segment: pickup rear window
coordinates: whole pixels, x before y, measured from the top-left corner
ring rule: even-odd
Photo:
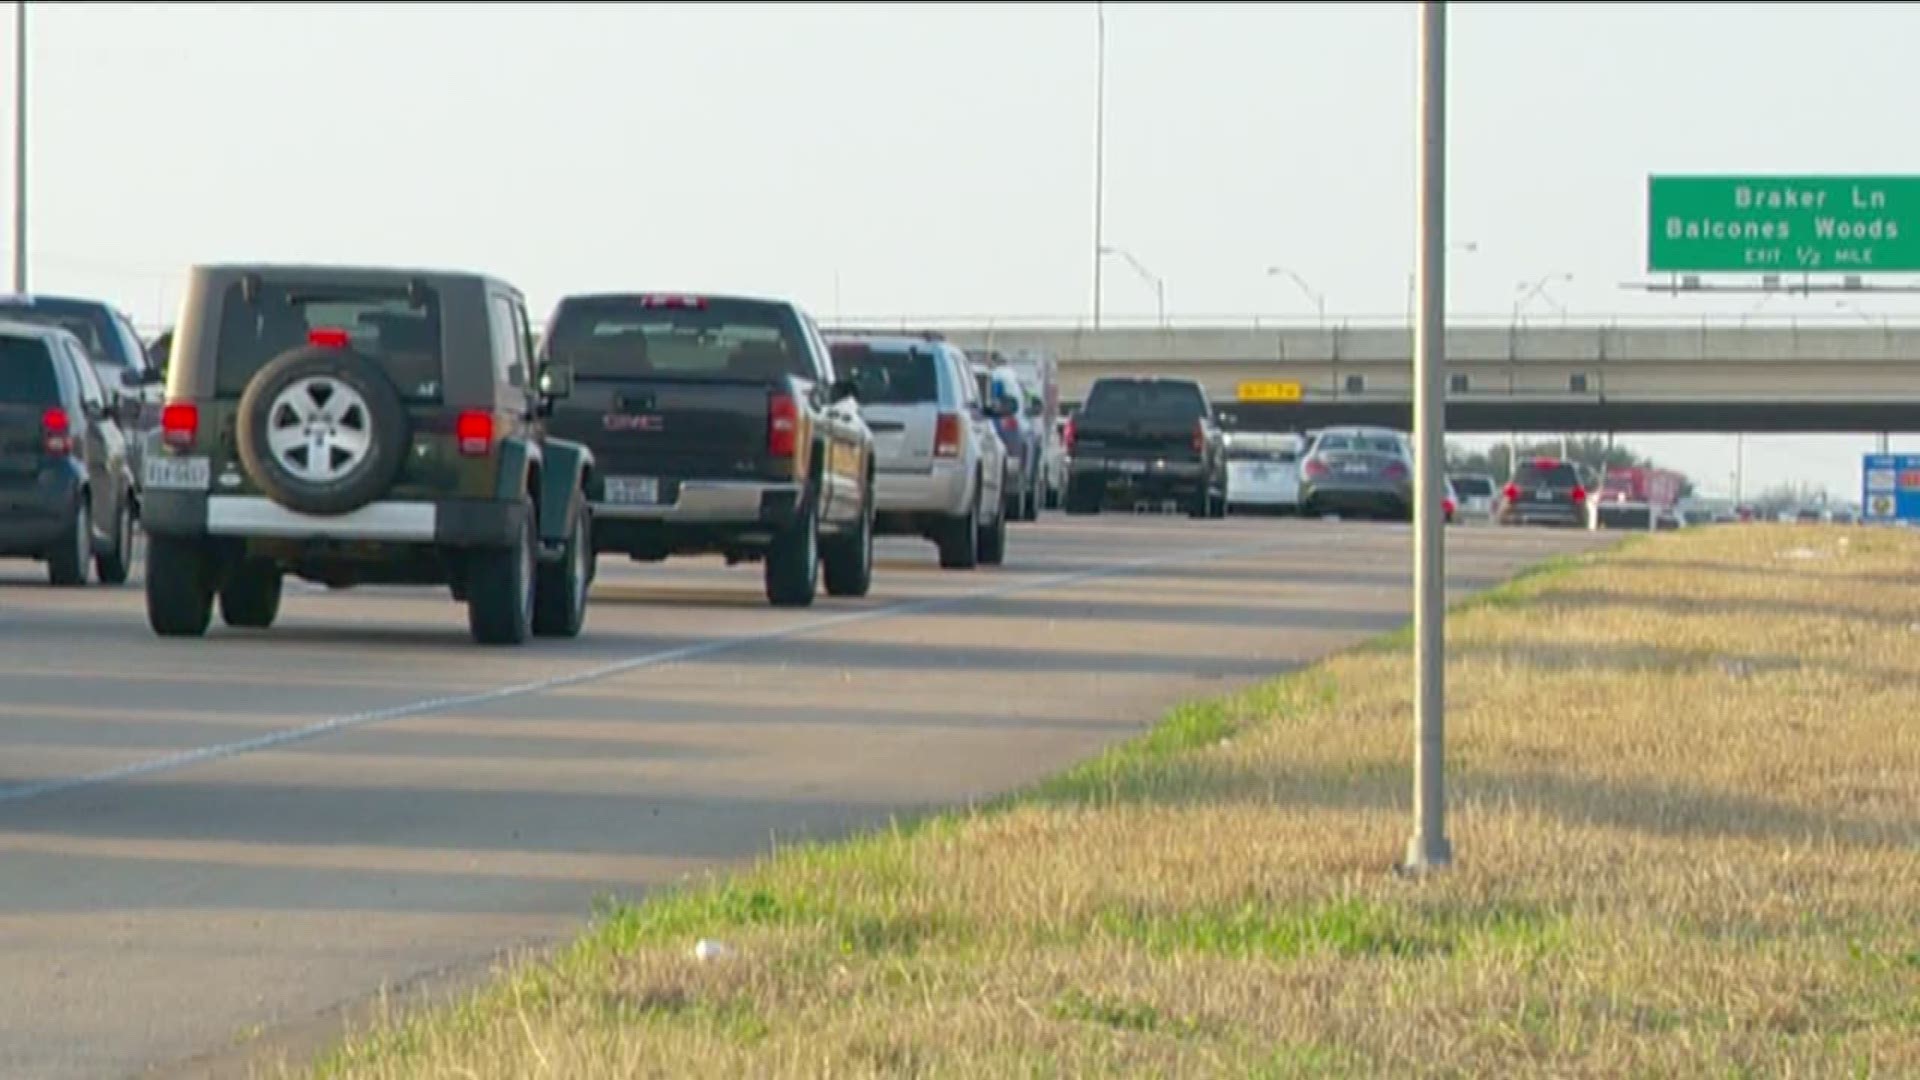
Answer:
[[[103,306],[74,301],[39,299],[29,301],[15,300],[0,301],[0,320],[45,326],[68,330],[79,340],[89,355],[97,360],[126,366],[133,362],[124,353],[111,316]]]
[[[2,338],[0,342],[0,405],[52,405],[61,402],[60,390],[46,345],[36,340],[21,338]]]
[[[1184,383],[1105,380],[1095,383],[1082,412],[1103,422],[1127,422],[1134,421],[1191,423],[1208,415],[1206,402],[1197,385]]]
[[[237,397],[262,367],[288,351],[311,344],[316,334],[345,333],[350,348],[381,365],[404,401],[434,403],[441,399],[442,353],[441,305],[434,289],[420,289],[412,300],[406,287],[372,288],[264,281],[250,303],[237,282],[225,292],[216,351],[216,394]]]
[[[858,402],[865,405],[909,405],[939,402],[938,357],[924,349],[875,348],[862,343],[836,344],[831,347],[837,373],[855,384]]]
[[[549,360],[572,365],[578,379],[641,379],[651,376],[685,379],[770,380],[789,375],[809,379],[817,378],[800,323],[790,306],[772,302],[736,299],[660,298],[638,296],[582,298],[563,302],[547,332]]]

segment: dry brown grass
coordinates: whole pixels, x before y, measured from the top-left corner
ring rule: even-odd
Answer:
[[[1389,872],[1407,834],[1411,675],[1404,636],[1336,658],[1301,676],[1178,712],[1156,734],[994,809],[846,844],[792,851],[739,876],[610,913],[571,951],[518,969],[458,1005],[401,1019],[332,1055],[318,1075],[386,1080],[423,1077],[1100,1076],[1920,1076],[1920,537],[1887,531],[1741,526],[1665,536],[1510,586],[1450,620],[1451,826],[1459,862],[1451,872],[1415,882]],[[726,942],[730,956],[701,963],[689,951],[701,937]]]

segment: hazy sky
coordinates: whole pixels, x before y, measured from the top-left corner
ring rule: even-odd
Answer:
[[[254,259],[430,264],[492,270],[526,289],[538,315],[567,290],[618,287],[762,291],[795,296],[822,316],[1087,315],[1091,306],[1095,6],[1091,4],[31,4],[31,287],[111,296],[147,325],[171,320],[181,269],[194,261]],[[1910,87],[1920,4],[1457,3],[1452,5],[1451,232],[1479,249],[1452,261],[1452,311],[1511,316],[1523,285],[1571,274],[1528,305],[1529,318],[1742,312],[1757,300],[1654,297],[1620,289],[1644,268],[1644,185],[1648,172],[1920,172]],[[1108,3],[1106,238],[1163,277],[1174,317],[1312,316],[1300,289],[1264,271],[1283,264],[1324,294],[1330,314],[1404,315],[1413,240],[1415,4],[1405,3],[1188,5]],[[1748,488],[1793,478],[1857,495],[1859,439],[1746,439]],[[1734,468],[1731,437],[1637,439],[1718,488]],[[1150,316],[1154,292],[1122,260],[1106,265],[1106,313]],[[1886,300],[1842,311],[1831,300],[1771,300],[1761,314],[1851,320],[1912,309]]]

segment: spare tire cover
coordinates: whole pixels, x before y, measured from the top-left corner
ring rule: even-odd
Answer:
[[[362,507],[385,494],[395,482],[411,438],[406,411],[393,383],[373,360],[350,350],[303,346],[276,357],[257,372],[240,397],[236,430],[240,462],[251,481],[270,499],[291,510],[314,515],[341,515]]]

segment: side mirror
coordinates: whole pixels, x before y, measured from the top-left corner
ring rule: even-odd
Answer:
[[[574,384],[574,372],[570,365],[562,363],[549,363],[542,368],[539,380],[540,393],[546,397],[554,399],[563,399],[572,395]]]
[[[850,378],[839,378],[831,386],[829,391],[830,401],[837,402],[858,398],[858,388],[854,380]]]
[[[161,372],[153,368],[135,368],[130,367],[121,369],[119,379],[122,388],[137,391],[145,387],[161,383],[164,379]]]

